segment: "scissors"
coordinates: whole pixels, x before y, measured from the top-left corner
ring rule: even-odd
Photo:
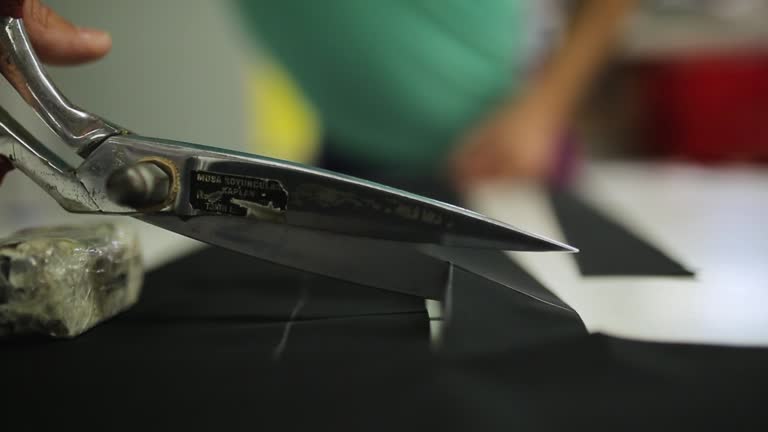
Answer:
[[[0,107],[0,155],[35,182],[68,212],[107,215],[125,215],[197,240],[282,265],[373,287],[438,299],[442,298],[453,258],[473,250],[548,251],[576,251],[572,247],[518,229],[469,210],[376,183],[301,164],[212,147],[141,136],[74,105],[57,89],[37,58],[26,33],[22,18],[0,17],[2,27],[0,72],[50,129],[76,153],[79,163],[76,167],[34,137]]]

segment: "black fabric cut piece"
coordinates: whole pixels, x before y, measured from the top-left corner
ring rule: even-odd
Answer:
[[[637,236],[615,221],[599,212],[570,192],[566,191],[556,191],[551,194],[552,206],[568,243],[581,250],[574,256],[582,276],[678,276],[691,277],[695,274],[671,258],[658,248]]]
[[[525,349],[535,345],[556,343],[561,340],[576,336],[587,336],[587,331],[578,315],[572,310],[544,302],[454,265],[450,286],[446,295],[450,297],[444,303],[444,326],[441,331],[439,347],[442,354],[454,357],[497,355],[513,349]]]

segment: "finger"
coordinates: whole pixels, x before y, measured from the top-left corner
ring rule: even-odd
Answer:
[[[466,185],[480,182],[495,177],[499,171],[498,159],[494,157],[493,152],[478,149],[478,151],[466,154],[456,161],[454,168],[454,177],[457,184]]]
[[[22,16],[31,41],[39,57],[45,62],[55,64],[74,64],[87,62],[103,57],[110,49],[112,44],[110,35],[103,31],[78,27],[63,18],[37,0],[25,0],[22,9]]]

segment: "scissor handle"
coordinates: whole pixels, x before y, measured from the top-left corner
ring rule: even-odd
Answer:
[[[48,76],[32,47],[24,27],[22,19],[13,17],[20,14],[19,8],[12,5],[20,5],[18,1],[11,1],[0,9],[0,13],[8,13],[0,18],[0,57],[0,72],[51,129],[67,144],[72,147],[82,156],[89,154],[97,145],[110,136],[125,133],[124,129],[110,123],[101,118],[74,105],[61,93]]]

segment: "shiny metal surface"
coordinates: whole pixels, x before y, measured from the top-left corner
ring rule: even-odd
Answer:
[[[6,156],[16,168],[23,172],[49,194],[65,209],[72,212],[93,212],[98,211],[98,207],[93,201],[89,192],[75,175],[75,170],[59,157],[38,141],[14,120],[4,109],[0,108],[0,155]]]
[[[233,216],[247,225],[253,222],[266,222],[360,237],[416,243],[436,244],[457,247],[534,251],[574,251],[569,246],[528,233],[468,210],[367,181],[289,162],[197,145],[128,135],[111,137],[98,147],[76,171],[102,212],[135,214],[134,209],[116,204],[109,198],[106,180],[114,170],[148,159],[164,160],[175,168],[179,187],[175,201],[162,211],[187,219],[200,216]]]
[[[527,251],[576,251],[569,246],[520,230],[471,211],[390,187],[304,165],[210,147],[132,135],[72,105],[53,85],[34,55],[20,19],[1,18],[3,27],[0,42],[3,58],[0,71],[51,128],[84,158],[79,167],[72,167],[29,134],[4,111],[0,110],[0,155],[7,157],[67,210],[73,212],[127,215],[185,236],[276,263],[369,286],[436,299],[442,299],[452,261],[478,266],[457,248]],[[438,253],[424,248],[431,245],[450,248]],[[538,293],[524,293],[543,301],[549,300]],[[397,271],[403,268],[418,268],[415,272]]]
[[[376,184],[296,164],[190,144],[131,136],[116,136],[105,141],[78,167],[76,174],[100,212],[129,214],[144,222],[211,244],[279,264],[380,289],[395,291],[432,299],[443,299],[450,262],[477,267],[467,256],[479,251],[454,247],[493,248],[497,246],[517,250],[567,250],[567,246],[527,234],[465,210]],[[248,212],[238,215],[195,208],[191,199],[195,193],[195,175],[201,171],[278,182],[288,195],[284,212]],[[153,212],[142,213],[113,201],[107,184],[111,174],[149,160],[158,160],[173,167],[176,185],[175,200],[166,207]],[[375,223],[376,231],[365,231],[366,211],[345,208],[352,196],[363,202],[386,202],[394,208],[423,206],[453,221],[451,225],[422,225],[401,215],[383,212]],[[339,204],[343,208],[311,206],[299,192],[309,184],[316,191],[319,183],[326,194],[341,190],[348,199]],[[433,244],[451,247],[452,253],[446,255],[427,248]],[[523,292],[542,301],[553,303],[546,293]],[[522,289],[503,277],[500,282],[516,290]],[[491,228],[475,231],[469,230],[484,223]],[[418,271],[397,271],[416,267]]]
[[[529,276],[511,263],[506,255],[498,251],[482,249],[455,248],[431,245],[420,245],[419,250],[425,254],[437,259],[450,262],[463,269],[505,286],[543,303],[574,313],[573,309],[558,297],[538,284],[529,280]]]
[[[81,109],[73,104],[63,96],[50,79],[40,63],[29,42],[22,20],[13,18],[3,17],[0,21],[2,28],[0,32],[0,51],[3,57],[0,63],[0,72],[51,129],[66,143],[72,147],[81,155],[85,155],[96,145],[107,137],[124,132],[122,128],[111,124],[97,116]]]
[[[0,47],[4,56],[0,71],[55,132],[87,159],[74,171],[24,132],[19,125],[6,119],[8,133],[17,137],[25,153],[34,157],[14,160],[14,164],[49,187],[55,199],[69,209],[70,192],[62,193],[49,180],[54,177],[66,178],[64,189],[77,191],[85,209],[105,213],[138,214],[135,201],[115,198],[115,184],[109,189],[107,182],[117,171],[147,161],[163,165],[174,187],[168,201],[153,209],[185,218],[207,215],[227,215],[250,221],[269,222],[359,237],[460,247],[537,251],[574,251],[570,247],[523,231],[467,210],[396,189],[335,173],[283,161],[208,147],[131,135],[72,105],[55,87],[38,61],[27,37],[21,19],[1,18]],[[87,190],[89,196],[82,196],[82,187]]]
[[[164,203],[169,197],[171,190],[171,180],[168,174],[157,165],[151,162],[142,162],[127,166],[116,170],[108,177],[106,185],[109,198],[116,203],[138,209],[154,206]]]
[[[334,234],[327,232],[227,216],[199,216],[186,219],[166,214],[148,214],[137,216],[140,220],[185,236],[281,265],[356,283],[375,288],[399,292],[432,299],[443,299],[450,263],[422,253],[412,244]],[[419,271],[398,271],[407,268]],[[211,268],[214,274],[219,269]]]

